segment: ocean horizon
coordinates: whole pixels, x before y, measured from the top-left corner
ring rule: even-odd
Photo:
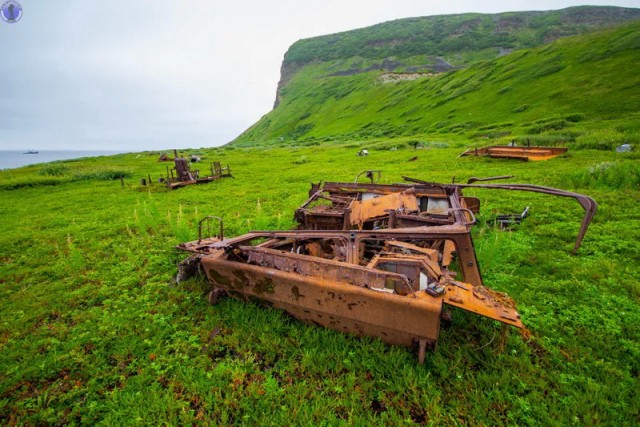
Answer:
[[[40,150],[35,154],[26,154],[26,151],[6,150],[0,150],[0,170],[17,168],[34,164],[45,163],[61,160],[68,160],[86,157],[93,157],[113,155],[131,151],[103,150]]]

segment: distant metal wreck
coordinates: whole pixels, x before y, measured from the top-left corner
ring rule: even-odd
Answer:
[[[500,185],[440,184],[405,177],[409,184],[373,184],[378,172],[366,173],[372,184],[330,182],[312,185],[308,199],[295,213],[298,229],[283,231],[256,231],[233,238],[225,238],[221,218],[207,217],[200,223],[198,240],[181,244],[177,248],[194,254],[181,264],[184,269],[200,264],[212,286],[209,298],[212,304],[224,293],[246,301],[257,299],[284,310],[301,320],[347,333],[377,337],[387,343],[409,346],[417,345],[419,362],[423,363],[426,350],[436,345],[444,305],[453,306],[522,329],[523,324],[512,300],[507,295],[484,287],[470,232],[481,204],[478,198],[462,196],[462,188],[485,188],[530,191],[575,198],[586,211],[575,247],[577,249],[598,206],[589,196],[525,184]],[[211,224],[211,220],[219,220],[220,226],[216,236],[203,238],[203,227]]]
[[[538,161],[551,159],[567,152],[567,148],[561,147],[529,146],[514,146],[509,145],[505,146],[491,146],[480,148],[475,148],[469,149],[462,153],[459,157],[466,156],[486,156],[494,158],[500,158],[517,159],[525,161]]]
[[[166,184],[168,188],[175,189],[194,184],[199,184],[211,182],[223,178],[232,177],[230,167],[227,165],[223,167],[220,162],[215,162],[211,163],[210,174],[206,175],[202,174],[200,170],[192,169],[189,165],[189,161],[185,158],[179,157],[177,152],[175,152],[174,162],[175,166],[172,170],[167,167],[167,173]]]

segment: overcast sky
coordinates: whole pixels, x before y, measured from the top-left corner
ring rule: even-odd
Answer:
[[[129,2],[100,0],[18,0],[24,9],[21,21],[11,24],[0,22],[0,149],[109,149],[126,151],[217,146],[230,141],[272,109],[283,55],[291,44],[300,39],[363,27],[399,18],[470,12],[495,13],[509,11],[558,9],[585,3],[564,0],[520,1],[334,0],[134,0]],[[640,7],[640,0],[627,1],[588,2],[588,4]]]

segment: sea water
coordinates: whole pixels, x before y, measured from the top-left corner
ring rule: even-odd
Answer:
[[[0,151],[0,169],[10,169],[33,164],[50,162],[58,160],[64,160],[75,159],[85,157],[92,157],[117,154],[122,151],[98,150],[42,150],[35,154],[25,154],[27,151]]]

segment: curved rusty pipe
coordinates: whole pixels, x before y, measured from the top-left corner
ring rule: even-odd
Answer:
[[[504,175],[502,176],[497,176],[481,178],[477,177],[472,177],[468,179],[467,184],[471,184],[476,182],[485,181],[490,181],[508,179],[516,177],[513,175]]]
[[[530,184],[448,184],[447,186],[459,188],[472,188],[495,189],[522,191],[526,191],[552,195],[556,196],[573,198],[578,201],[585,211],[585,214],[582,221],[579,233],[572,253],[576,253],[579,248],[591,221],[597,210],[598,205],[596,201],[589,196],[582,194],[554,188]],[[406,181],[424,184],[431,184],[429,182],[403,176]]]
[[[527,191],[548,194],[556,196],[573,198],[578,201],[585,211],[585,212],[574,248],[573,253],[577,252],[585,235],[591,221],[597,210],[597,202],[589,196],[583,194],[547,187],[529,184],[461,184],[457,187],[468,188],[507,189],[505,190]]]

